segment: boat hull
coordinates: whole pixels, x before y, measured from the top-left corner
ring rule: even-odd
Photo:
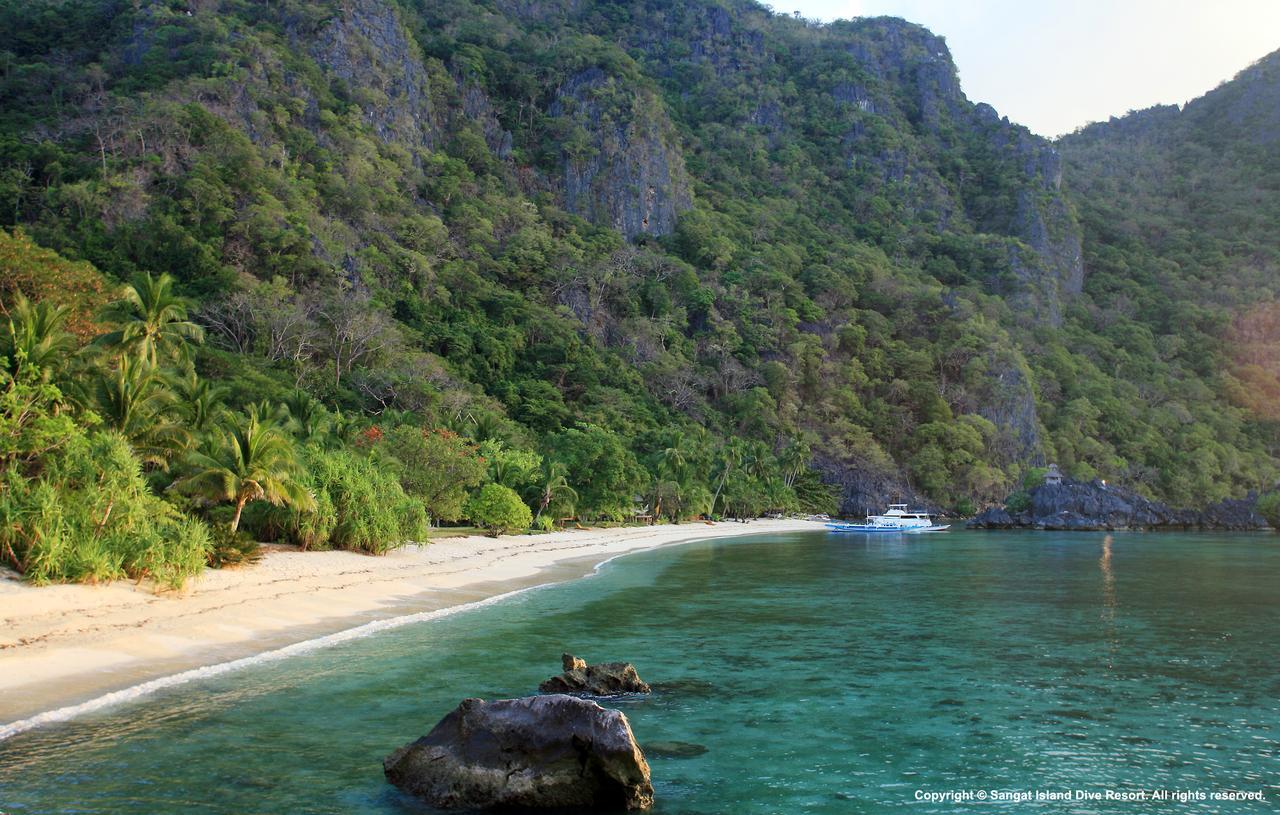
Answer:
[[[950,525],[935,525],[911,527],[898,527],[857,524],[829,523],[825,525],[830,531],[837,532],[871,533],[882,534],[911,534],[929,532],[939,532],[948,529]]]

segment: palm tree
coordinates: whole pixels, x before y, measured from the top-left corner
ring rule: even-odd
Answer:
[[[142,358],[122,357],[114,368],[97,371],[79,401],[102,418],[106,426],[121,433],[128,441],[143,462],[166,469],[173,455],[187,446],[190,440],[189,431],[169,418],[175,406],[174,397],[160,372]]]
[[[189,461],[197,470],[193,475],[175,482],[174,488],[217,501],[233,502],[236,509],[230,525],[231,532],[237,531],[244,506],[252,501],[265,500],[276,506],[290,506],[307,512],[315,507],[314,496],[294,477],[300,468],[294,443],[260,414],[259,406],[254,405],[226,427],[220,444],[212,454],[196,452],[191,454]]]
[[[33,303],[20,293],[9,311],[7,323],[0,332],[0,356],[7,360],[9,372],[17,379],[25,367],[38,372],[39,380],[47,383],[76,349],[75,338],[63,328],[69,313],[68,309],[47,302]]]
[[[338,411],[333,414],[324,433],[323,437],[325,446],[331,448],[339,448],[351,444],[354,440],[361,427],[357,420]]]
[[[683,483],[688,463],[688,457],[685,451],[686,447],[686,441],[683,433],[677,432],[671,438],[669,445],[658,452],[656,457],[658,473],[665,473],[678,482]]]
[[[154,278],[148,273],[141,273],[133,278],[132,282],[122,290],[121,299],[110,303],[104,310],[104,317],[119,324],[120,328],[99,338],[99,343],[137,356],[154,365],[161,359],[186,359],[189,352],[189,344],[202,342],[204,335],[203,328],[188,320],[187,302],[173,293],[174,279],[166,273]]]
[[[322,433],[326,424],[326,411],[320,402],[305,391],[298,388],[285,397],[284,404],[289,416],[289,427],[296,437],[303,441],[311,440]]]
[[[683,433],[677,432],[672,437],[668,446],[655,453],[655,478],[653,490],[654,508],[651,518],[651,523],[655,524],[662,511],[662,505],[665,498],[678,503],[684,485],[688,459],[684,451],[685,439]]]
[[[543,468],[541,481],[542,483],[538,510],[535,516],[535,522],[552,502],[559,497],[567,497],[570,502],[576,502],[578,495],[567,480],[567,467],[560,461],[546,461]]]
[[[654,525],[662,514],[662,507],[664,500],[676,505],[678,510],[681,493],[681,485],[677,481],[670,479],[656,478],[653,489],[654,507],[649,524]]]
[[[287,430],[290,416],[287,406],[283,404],[264,399],[246,406],[246,412],[256,417],[260,424],[277,430]]]
[[[189,369],[183,377],[175,380],[174,387],[177,409],[188,428],[196,432],[202,432],[212,427],[223,413],[222,402],[225,392],[225,388],[213,385],[207,380],[199,378],[193,369]]]
[[[809,444],[802,439],[797,438],[792,440],[783,451],[780,457],[780,463],[784,469],[786,487],[792,487],[800,473],[808,466],[813,454]]]
[[[711,502],[711,514],[714,514],[717,503],[729,474],[734,467],[742,463],[747,454],[742,442],[735,438],[727,441],[721,451],[721,467],[719,480]]]

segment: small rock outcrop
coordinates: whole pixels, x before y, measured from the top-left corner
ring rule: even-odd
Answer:
[[[614,662],[589,665],[583,660],[567,653],[562,655],[563,673],[542,682],[538,689],[545,694],[571,694],[597,696],[609,696],[627,693],[651,693],[651,687],[641,679],[631,663]]]
[[[497,808],[537,809],[587,807],[594,809],[639,810],[652,806],[653,792],[648,765],[625,716],[620,711],[606,709],[592,701],[565,695],[550,695],[486,702],[480,699],[467,699],[439,722],[429,734],[397,750],[384,760],[384,773],[391,783],[437,808],[471,810]]]
[[[1029,491],[1025,508],[1011,510],[1007,507],[993,507],[982,512],[968,523],[969,528],[996,529],[1028,529],[1095,531],[1165,529],[1203,529],[1245,531],[1270,529],[1268,522],[1257,512],[1257,495],[1251,495],[1244,499],[1231,499],[1211,505],[1201,510],[1176,509],[1144,497],[1130,490],[1097,480],[1086,482],[1063,479],[1061,483],[1045,483]]]

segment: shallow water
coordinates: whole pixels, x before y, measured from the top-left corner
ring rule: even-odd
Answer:
[[[0,812],[406,813],[425,810],[384,783],[379,760],[394,748],[422,734],[463,697],[498,698],[526,694],[555,671],[564,649],[593,660],[630,659],[657,691],[648,699],[621,702],[641,743],[680,742],[706,747],[705,752],[670,745],[650,756],[660,814],[751,813],[1022,812],[1280,812],[1280,538],[1253,535],[954,533],[888,538],[810,533],[703,542],[633,555],[609,563],[594,577],[528,592],[493,605],[188,684],[0,742]],[[917,801],[917,791],[1107,790],[1263,790],[1267,801],[1174,803],[1109,801],[952,803]]]

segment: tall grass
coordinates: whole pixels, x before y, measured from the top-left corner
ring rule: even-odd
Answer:
[[[405,493],[394,470],[372,458],[343,450],[326,450],[309,446],[303,453],[303,472],[298,479],[315,497],[315,510],[302,512],[288,507],[273,507],[265,504],[247,509],[243,521],[246,528],[264,540],[283,540],[305,549],[345,549],[381,555],[408,542],[425,540],[429,529],[428,516],[421,501]]]
[[[43,471],[34,478],[25,476],[15,464],[5,469],[0,497],[0,557],[37,584],[60,581],[103,582],[126,578],[149,578],[162,586],[177,588],[204,567],[212,543],[206,524],[186,516],[150,492],[141,474],[141,464],[122,435],[115,432],[76,433],[56,452],[45,457]]]

